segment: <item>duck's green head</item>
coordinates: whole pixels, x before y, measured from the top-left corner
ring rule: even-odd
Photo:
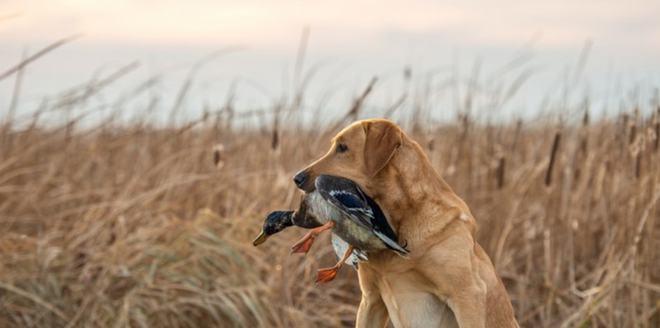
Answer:
[[[266,218],[263,225],[261,233],[257,237],[253,242],[253,246],[257,246],[265,242],[270,236],[279,232],[293,225],[293,211],[274,211],[269,214]]]

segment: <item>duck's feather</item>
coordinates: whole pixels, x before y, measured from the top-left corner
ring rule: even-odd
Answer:
[[[349,246],[349,244],[334,233],[331,236],[332,245],[335,252],[338,258],[341,259],[347,250]],[[357,269],[358,263],[360,261],[367,261],[368,259],[365,252],[355,248],[352,253],[345,261],[345,263],[350,265]]]
[[[315,182],[315,187],[324,199],[346,214],[353,221],[374,232],[376,236],[384,242],[386,246],[402,254],[407,254],[408,252],[405,248],[398,244],[396,235],[387,220],[384,214],[376,202],[365,194],[358,185],[351,180],[339,177],[326,175],[320,175]]]
[[[308,206],[304,199],[300,201],[300,206],[299,210],[294,213],[292,217],[292,221],[294,225],[298,226],[303,228],[310,229],[318,227],[322,225],[322,223],[318,222],[318,219],[312,215],[308,215]]]

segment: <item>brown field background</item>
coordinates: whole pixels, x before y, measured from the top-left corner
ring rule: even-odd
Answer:
[[[318,287],[313,282],[317,268],[332,264],[335,258],[326,235],[307,256],[289,255],[289,247],[304,231],[290,228],[256,249],[251,244],[269,210],[296,208],[299,195],[291,180],[293,173],[326,151],[331,136],[350,121],[364,116],[360,111],[367,90],[342,120],[317,119],[303,125],[294,112],[277,109],[252,114],[260,124],[239,125],[240,115],[229,105],[189,123],[157,127],[142,120],[122,123],[112,117],[86,126],[68,109],[84,106],[85,92],[94,92],[93,88],[85,88],[22,120],[7,115],[0,128],[0,327],[197,327],[201,326],[244,327],[335,327],[352,325],[360,295],[354,270],[345,267],[334,282]],[[479,224],[478,239],[491,257],[510,294],[519,321],[522,327],[658,327],[660,320],[660,184],[660,111],[644,115],[632,108],[616,117],[589,120],[587,108],[570,122],[553,119],[487,124],[464,113],[454,122],[430,123],[423,112],[398,121],[427,151],[434,166],[469,205]],[[38,117],[54,110],[60,123],[40,124]]]

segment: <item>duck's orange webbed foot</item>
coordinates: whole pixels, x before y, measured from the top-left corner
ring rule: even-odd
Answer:
[[[317,274],[316,283],[326,283],[334,280],[336,276],[338,271],[343,265],[348,258],[352,253],[354,249],[354,246],[349,246],[343,256],[335,266],[328,268],[318,269]]]
[[[319,227],[311,229],[305,236],[291,247],[291,253],[307,253],[313,244],[315,238],[322,232],[330,229],[334,227],[334,221],[330,221],[325,224]]]
[[[291,253],[307,253],[311,248],[316,237],[312,236],[308,236],[310,237],[305,236],[304,238],[299,241],[291,247]]]
[[[317,273],[316,283],[326,283],[331,281],[334,280],[340,267],[338,266],[332,266],[334,267],[319,269]]]

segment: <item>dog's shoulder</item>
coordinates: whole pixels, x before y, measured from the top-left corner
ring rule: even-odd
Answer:
[[[450,238],[458,235],[467,237],[464,239],[473,241],[476,230],[475,220],[470,213],[459,206],[446,209],[439,209],[422,212],[413,217],[408,218],[404,220],[399,228],[399,238],[407,243],[413,253],[416,249],[422,252],[446,241]]]

